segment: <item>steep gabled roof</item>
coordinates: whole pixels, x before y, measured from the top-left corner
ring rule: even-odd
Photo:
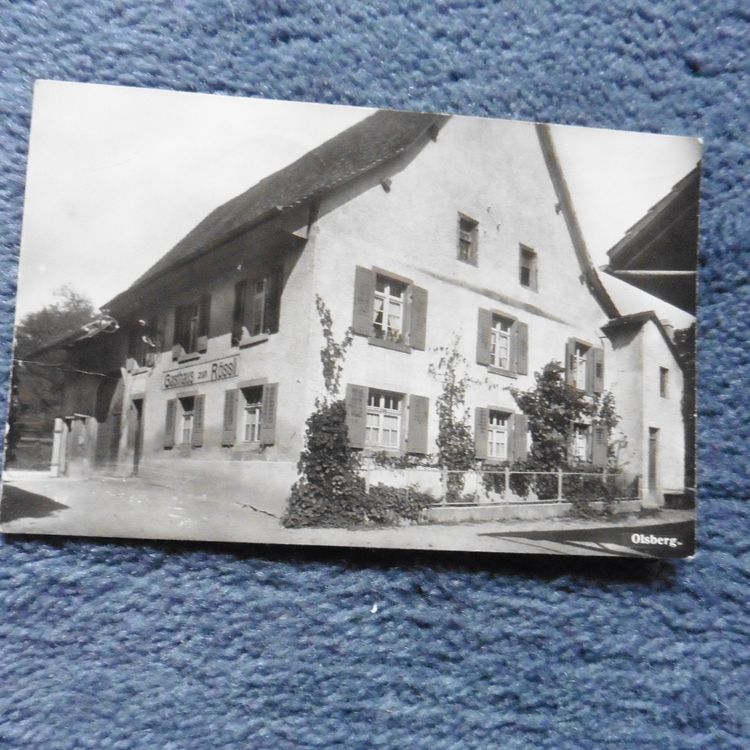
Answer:
[[[264,179],[248,190],[215,209],[167,253],[131,285],[131,290],[194,258],[284,210],[317,198],[391,160],[401,154],[432,127],[440,127],[449,116],[432,114],[380,110],[310,151],[294,162]]]

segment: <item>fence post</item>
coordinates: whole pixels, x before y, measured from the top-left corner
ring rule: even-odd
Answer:
[[[508,466],[505,466],[504,471],[504,493],[503,498],[506,502],[509,500],[510,488],[509,482],[510,478],[510,470]]]
[[[561,468],[558,469],[557,486],[557,498],[558,502],[562,502],[563,498],[563,473]]]
[[[443,505],[447,503],[448,481],[447,469],[442,469],[441,474],[442,494],[440,504]]]

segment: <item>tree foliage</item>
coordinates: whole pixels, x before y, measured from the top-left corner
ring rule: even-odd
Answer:
[[[8,420],[9,428],[7,439],[8,460],[13,460],[17,442],[23,434],[34,434],[47,437],[51,436],[54,420],[61,408],[64,377],[62,352],[52,350],[29,361],[29,355],[41,347],[79,329],[96,315],[96,311],[89,299],[66,284],[55,292],[56,301],[24,316],[17,325],[14,355],[15,365],[13,370],[11,403]]]
[[[455,336],[451,346],[436,348],[440,355],[438,362],[429,366],[429,373],[441,386],[441,392],[436,401],[436,408],[438,415],[438,435],[436,440],[438,465],[449,472],[447,482],[447,502],[457,502],[464,487],[464,472],[472,468],[475,462],[474,438],[469,422],[469,410],[466,404],[466,391],[472,380],[468,374],[466,361],[459,351],[459,338]]]

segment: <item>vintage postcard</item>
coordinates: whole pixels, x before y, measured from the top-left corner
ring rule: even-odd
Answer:
[[[11,401],[5,447],[1,516],[3,533],[632,557],[685,557],[693,554],[695,533],[695,337],[698,207],[702,144],[700,139],[460,116],[285,102],[40,80],[35,91],[20,261]]]

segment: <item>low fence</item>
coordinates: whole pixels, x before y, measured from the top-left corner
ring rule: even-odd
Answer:
[[[639,497],[638,479],[628,479],[619,472],[516,471],[507,468],[455,471],[429,467],[418,467],[399,469],[370,467],[362,469],[367,487],[380,484],[401,489],[407,498],[409,492],[425,493],[433,498],[435,505],[481,505],[507,503],[561,503],[584,499],[591,501],[633,500]]]

